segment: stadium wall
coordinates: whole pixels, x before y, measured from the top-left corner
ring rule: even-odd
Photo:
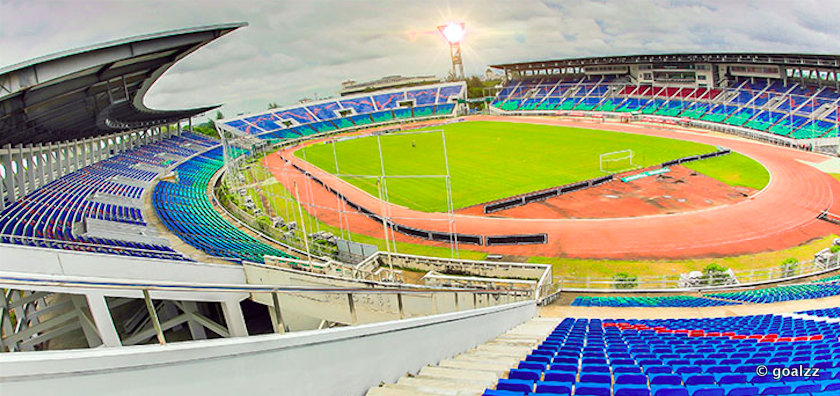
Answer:
[[[162,281],[167,282],[188,282],[231,285],[246,284],[245,272],[241,266],[232,265],[133,257],[23,246],[0,244],[0,255],[2,262],[0,273],[7,275],[28,276],[42,275],[60,277],[90,277],[103,280],[108,279],[148,282]],[[240,300],[248,296],[245,292],[236,297],[228,293],[222,300]],[[204,298],[198,294],[192,293],[199,299]],[[72,289],[68,289],[64,292],[74,293]],[[116,289],[115,293],[107,295],[117,296]],[[133,296],[137,293],[126,293]],[[56,291],[53,287],[48,291]]]
[[[528,301],[468,311],[357,326],[286,334],[210,340],[166,345],[147,345],[134,347],[10,354],[0,361],[0,394],[25,393],[37,386],[39,393],[55,395],[74,394],[105,394],[140,395],[181,393],[211,395],[242,394],[246,388],[252,394],[362,395],[370,388],[384,381],[393,382],[408,372],[416,373],[423,367],[475,347],[534,317],[536,313],[535,301]]]

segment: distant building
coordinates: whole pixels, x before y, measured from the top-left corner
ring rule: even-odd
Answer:
[[[495,72],[493,69],[488,68],[485,72],[484,77],[483,75],[482,81],[484,81],[501,80],[504,76],[504,74]]]
[[[341,83],[341,88],[340,95],[342,96],[359,93],[417,85],[434,84],[442,81],[434,76],[423,76],[405,77],[397,75],[383,77],[377,80],[365,82],[357,82],[354,80],[348,80]]]

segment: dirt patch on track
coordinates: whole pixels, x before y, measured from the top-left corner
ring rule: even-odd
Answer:
[[[626,183],[617,179],[599,186],[566,194],[541,201],[488,214],[483,214],[483,205],[476,205],[458,210],[456,213],[492,217],[533,218],[538,219],[555,218],[562,219],[635,217],[681,213],[736,203],[747,199],[757,191],[744,187],[734,187],[682,166],[670,167],[670,172],[661,175],[647,177]]]

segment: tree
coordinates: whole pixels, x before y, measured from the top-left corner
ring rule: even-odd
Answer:
[[[630,274],[621,272],[622,273],[616,273],[613,277],[613,282],[616,289],[630,289],[638,287],[638,277]]]
[[[274,102],[269,102],[268,105],[268,110],[279,108],[281,106],[278,103]]]
[[[470,98],[483,97],[483,90],[484,86],[482,82],[479,77],[474,75],[470,77],[466,80],[467,86],[467,96]]]
[[[708,285],[718,285],[723,284],[727,281],[729,277],[726,273],[729,269],[716,263],[711,263],[703,269],[705,283]]]
[[[193,125],[193,131],[199,133],[213,137],[219,138],[218,132],[213,125],[212,121],[208,120],[207,122],[197,125]]]
[[[262,231],[267,232],[272,229],[273,225],[271,220],[269,217],[265,216],[258,216],[256,219],[257,227]]]
[[[782,262],[780,267],[782,273],[782,277],[790,277],[795,275],[799,267],[799,263],[798,259],[794,258],[787,258]]]
[[[222,112],[221,111],[217,111],[215,119],[218,120],[224,119],[224,116]]]

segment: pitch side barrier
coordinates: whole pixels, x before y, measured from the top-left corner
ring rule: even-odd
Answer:
[[[487,214],[507,209],[514,207],[521,206],[534,202],[543,201],[549,198],[584,189],[599,185],[613,180],[614,175],[609,175],[596,178],[539,191],[524,194],[516,197],[505,199],[488,204],[483,207],[484,213]]]
[[[383,218],[383,217],[348,199],[345,195],[334,189],[307,171],[283,158],[287,163],[307,177],[324,188],[347,204],[351,208],[373,220],[403,234],[432,241],[450,243],[454,242],[478,245],[486,245],[541,244],[547,243],[547,234],[532,234],[492,236],[484,237],[480,235],[453,233],[424,230],[399,224]]]
[[[590,179],[561,186],[529,193],[499,200],[483,205],[483,213],[488,214],[524,205],[535,202],[543,201],[553,197],[594,187],[616,179],[616,174],[611,174],[606,176]],[[652,167],[659,167],[663,168],[675,165],[719,156],[729,154],[732,150],[725,148],[719,148],[718,151],[704,154],[684,157],[673,160],[667,161]]]

